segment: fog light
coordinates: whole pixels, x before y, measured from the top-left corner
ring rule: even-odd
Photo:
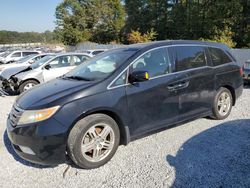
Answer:
[[[34,155],[36,154],[28,147],[24,146],[19,146],[20,150],[25,153],[27,154]]]

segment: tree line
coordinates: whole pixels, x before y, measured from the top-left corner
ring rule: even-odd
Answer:
[[[36,33],[32,32],[22,33],[0,31],[0,43],[9,42],[44,42],[59,41],[67,45],[75,45],[81,42],[88,41],[99,43],[121,43],[126,44],[156,40],[177,39],[201,40],[222,42],[227,44],[231,47],[246,48],[250,48],[250,0],[63,0],[56,8],[55,12],[56,22],[56,29],[52,32]]]
[[[50,31],[46,31],[42,33],[36,32],[21,32],[11,31],[1,30],[0,33],[0,44],[9,44],[28,43],[57,43],[58,41],[55,32]]]

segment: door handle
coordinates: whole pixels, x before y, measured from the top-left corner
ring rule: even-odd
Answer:
[[[171,91],[174,91],[188,87],[189,83],[189,81],[183,81],[173,84],[168,85],[168,89]]]

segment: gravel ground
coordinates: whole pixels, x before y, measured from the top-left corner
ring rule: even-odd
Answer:
[[[242,96],[233,109],[231,114],[225,121],[217,121],[203,118],[147,137],[130,143],[128,146],[120,146],[117,152],[111,161],[104,166],[93,170],[84,170],[76,168],[70,165],[64,164],[54,167],[44,167],[32,164],[21,159],[15,154],[11,147],[5,131],[7,114],[10,110],[15,97],[0,97],[0,178],[0,187],[75,187],[165,187],[250,187],[250,88],[245,88]]]

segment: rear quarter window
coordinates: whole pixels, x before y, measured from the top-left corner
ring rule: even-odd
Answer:
[[[176,71],[182,71],[201,67],[206,66],[205,47],[201,46],[179,46],[175,48],[176,52]]]
[[[226,64],[232,62],[231,58],[225,53],[222,49],[209,47],[209,49],[208,47],[209,51],[211,59],[211,60],[214,66],[216,66]]]

